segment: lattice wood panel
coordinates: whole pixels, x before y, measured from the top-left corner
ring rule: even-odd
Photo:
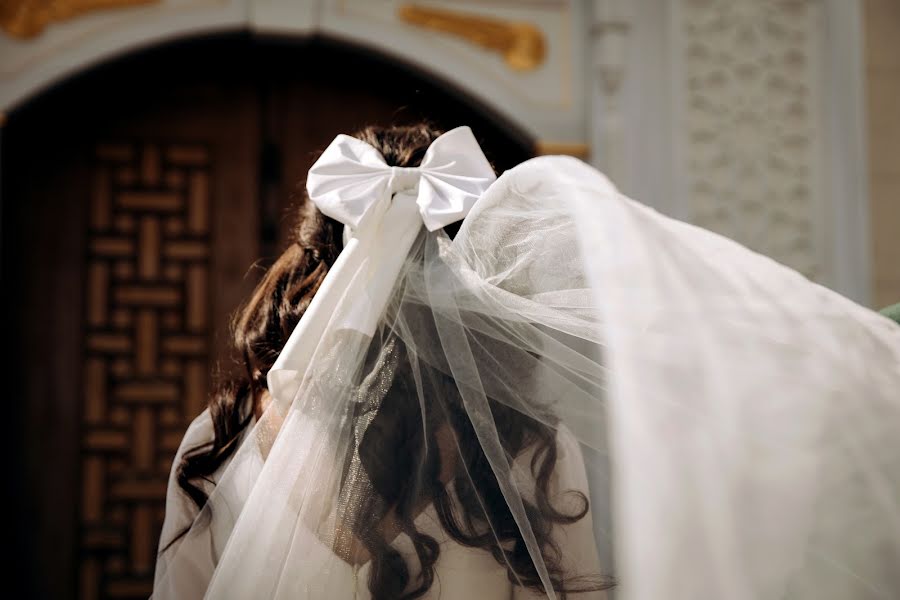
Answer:
[[[199,146],[152,144],[103,144],[97,148],[91,201],[87,256],[86,341],[83,402],[80,596],[85,599],[146,597],[150,594],[159,532],[162,523],[167,480],[171,462],[188,422],[203,409],[208,386],[210,241],[210,170],[207,150]]]

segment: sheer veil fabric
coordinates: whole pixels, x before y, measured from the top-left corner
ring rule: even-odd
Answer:
[[[618,600],[900,598],[900,326],[723,237],[662,215],[618,192],[603,174],[573,157],[543,155],[509,169],[459,209],[467,215],[454,239],[422,217],[422,176],[414,188],[395,190],[392,176],[386,201],[365,210],[350,232],[335,285],[298,325],[308,329],[299,360],[277,364],[269,379],[274,399],[209,488],[209,500],[199,514],[171,483],[161,548],[187,527],[187,532],[159,554],[153,598],[365,598],[378,552],[392,547],[408,566],[411,586],[436,545],[435,580],[425,598],[563,598],[556,583],[561,576],[576,589],[614,574]],[[449,522],[471,537],[496,540],[496,553],[470,547],[445,532]],[[206,440],[211,431],[206,413],[189,428],[180,452]],[[561,514],[577,515],[589,500],[584,517],[549,523],[541,515],[546,500]],[[573,591],[568,598],[603,598],[606,591]],[[540,474],[555,466],[542,495]]]

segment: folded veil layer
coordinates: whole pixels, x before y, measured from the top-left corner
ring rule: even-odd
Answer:
[[[670,219],[622,195],[597,171],[574,158],[551,156],[529,160],[505,172],[480,196],[453,241],[440,231],[417,230],[369,327],[350,327],[366,295],[322,294],[330,308],[302,363],[283,372],[287,400],[268,409],[235,454],[189,533],[159,558],[154,597],[165,598],[191,588],[214,598],[365,598],[373,557],[393,546],[410,565],[410,587],[425,560],[423,530],[442,549],[437,578],[460,545],[422,524],[466,506],[473,535],[523,540],[515,552],[482,555],[481,586],[507,582],[520,595],[533,574],[551,598],[557,576],[616,575],[618,599],[773,598],[893,598],[900,593],[900,448],[895,440],[900,411],[900,327],[770,260],[713,233]],[[550,434],[560,448],[553,498],[567,509],[578,504],[568,490],[583,492],[591,501],[586,518],[550,531],[536,509],[535,458],[525,440]],[[348,247],[346,289],[366,290],[372,281],[368,259],[382,250]],[[437,452],[454,485],[439,486],[430,460]],[[543,542],[557,540],[562,560]],[[447,581],[443,599],[458,594]],[[403,504],[422,495],[423,505]],[[591,553],[578,544],[593,541]]]

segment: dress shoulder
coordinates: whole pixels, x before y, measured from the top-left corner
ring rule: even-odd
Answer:
[[[211,442],[214,438],[214,431],[208,407],[196,417],[189,425],[175,454],[169,474],[166,497],[165,515],[160,540],[160,551],[182,531],[189,527],[198,513],[198,509],[194,503],[184,492],[179,485],[177,479],[178,467],[185,453],[204,444]]]

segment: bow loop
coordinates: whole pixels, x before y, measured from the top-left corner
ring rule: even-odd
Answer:
[[[460,126],[444,133],[433,141],[427,150],[420,166],[416,167],[388,166],[379,151],[364,141],[342,134],[337,136],[310,169],[307,180],[307,188],[310,198],[323,213],[354,229],[358,228],[367,214],[379,203],[391,201],[395,193],[412,191],[423,222],[431,232],[464,218],[477,200],[497,177],[468,126]]]

